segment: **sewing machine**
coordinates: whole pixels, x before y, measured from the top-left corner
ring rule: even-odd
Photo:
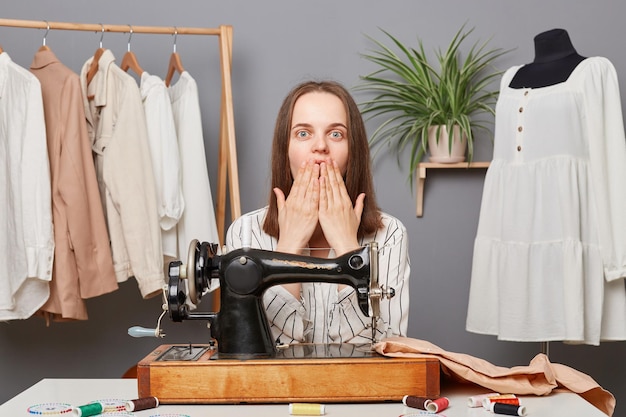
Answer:
[[[169,284],[164,289],[163,310],[156,329],[130,328],[129,335],[164,337],[160,327],[161,318],[167,312],[174,323],[189,320],[207,320],[210,335],[207,344],[163,345],[139,362],[137,368],[139,397],[156,396],[163,403],[320,402],[359,402],[401,400],[404,395],[439,396],[439,364],[437,360],[409,358],[404,359],[384,357],[374,351],[377,319],[380,315],[380,300],[395,296],[394,288],[383,288],[378,281],[378,246],[373,243],[333,259],[328,259],[274,252],[246,247],[217,255],[217,245],[193,240],[190,245],[186,265],[179,261],[169,263]],[[298,344],[283,346],[274,342],[262,300],[263,294],[268,287],[295,282],[326,282],[349,285],[355,289],[361,311],[371,318],[372,342],[364,345],[348,344]],[[200,312],[197,307],[215,281],[219,280],[220,312]]]

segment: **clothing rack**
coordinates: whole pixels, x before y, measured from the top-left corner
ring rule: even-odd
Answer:
[[[52,30],[70,30],[100,32],[137,33],[179,35],[204,35],[215,36],[219,37],[221,77],[221,94],[220,127],[218,159],[218,175],[216,213],[216,219],[220,246],[223,245],[225,236],[226,193],[226,184],[228,178],[230,200],[231,220],[238,218],[241,214],[241,210],[236,148],[231,75],[232,51],[232,25],[221,25],[217,28],[176,27],[122,25],[56,22],[26,20],[6,19],[0,18],[0,26]]]

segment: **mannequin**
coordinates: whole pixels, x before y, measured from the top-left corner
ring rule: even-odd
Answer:
[[[566,30],[562,29],[553,29],[536,35],[534,39],[535,49],[535,57],[534,61],[521,67],[510,82],[509,87],[514,88],[537,88],[544,87],[560,83],[566,81],[570,74],[585,57],[579,55],[573,46]]]

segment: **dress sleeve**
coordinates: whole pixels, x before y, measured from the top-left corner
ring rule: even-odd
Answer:
[[[626,277],[626,191],[624,184],[626,173],[626,143],[618,82],[615,69],[607,58],[595,58],[595,65],[584,85],[584,100],[586,108],[589,143],[590,167],[592,178],[593,196],[599,227],[599,236],[606,280],[611,281]]]
[[[379,284],[387,289],[391,288],[395,289],[395,296],[389,300],[383,299],[380,303],[380,316],[376,324],[376,339],[380,340],[392,336],[406,336],[408,327],[410,262],[408,252],[408,235],[405,227],[399,220],[392,218],[385,218],[385,227],[377,233],[375,239],[379,244]],[[354,289],[346,287],[338,295],[338,303],[332,308],[329,334],[335,343],[361,343],[370,342],[372,338],[371,319],[363,314],[359,307]]]

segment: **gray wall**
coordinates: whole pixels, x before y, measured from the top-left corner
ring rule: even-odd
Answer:
[[[364,34],[379,36],[382,27],[408,43],[421,36],[428,48],[445,45],[464,21],[475,28],[476,39],[492,37],[492,46],[515,49],[498,64],[503,68],[533,60],[533,35],[556,27],[566,28],[581,55],[602,55],[612,60],[621,80],[626,80],[626,56],[623,52],[625,3],[528,0],[523,2],[496,0],[343,0],[320,0],[312,2],[297,0],[229,0],[221,2],[198,0],[179,2],[159,0],[111,0],[98,2],[83,0],[4,0],[0,14],[4,18],[92,23],[208,27],[229,24],[234,26],[233,85],[242,209],[246,212],[265,204],[268,192],[268,166],[271,135],[278,105],[290,86],[309,77],[335,79],[352,88],[372,68],[359,54],[371,47]],[[484,173],[483,169],[469,172],[433,171],[428,174],[423,218],[415,218],[415,194],[406,183],[406,157],[399,167],[394,156],[381,154],[376,158],[375,171],[378,198],[384,210],[400,218],[409,230],[412,267],[410,336],[431,341],[448,350],[471,354],[503,366],[526,365],[540,350],[539,344],[499,342],[494,337],[471,334],[464,330],[469,286],[473,240],[476,230]],[[202,324],[165,322],[166,339],[131,339],[125,332],[132,325],[154,326],[160,310],[160,299],[142,300],[133,280],[114,293],[87,301],[90,318],[87,322],[53,323],[48,326],[39,318],[0,324],[0,403],[41,379],[58,377],[115,378],[162,343],[204,342],[207,334]],[[197,79],[200,90],[208,160],[215,193],[219,91],[217,44],[215,37],[178,36],[177,47],[187,70]],[[550,343],[550,360],[577,368],[593,377],[620,400],[626,400],[625,342],[614,342],[595,347]],[[46,42],[61,60],[77,72],[98,46],[100,33],[51,31]],[[172,46],[173,36],[134,34],[131,45],[145,71],[164,76]],[[45,31],[0,27],[0,43],[16,63],[28,67]],[[123,34],[105,34],[104,43],[121,60],[129,36]],[[490,142],[485,136],[479,142],[475,160],[489,160],[492,151]]]

